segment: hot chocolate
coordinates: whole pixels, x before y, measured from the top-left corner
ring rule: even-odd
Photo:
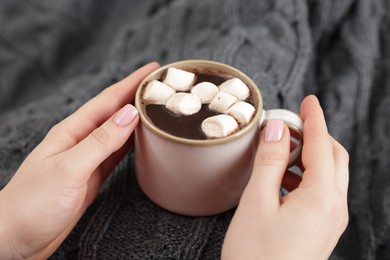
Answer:
[[[135,164],[138,183],[148,197],[162,207],[176,213],[194,216],[201,216],[217,214],[237,206],[243,191],[251,175],[261,129],[270,119],[281,119],[292,129],[298,130],[302,141],[302,122],[296,114],[286,110],[264,110],[261,93],[255,83],[244,73],[230,66],[213,61],[201,60],[178,61],[164,66],[150,74],[142,81],[135,98],[135,104],[138,110],[141,122],[137,127],[135,133]],[[295,161],[299,155],[301,144],[291,153],[290,163]]]
[[[158,128],[172,135],[183,138],[198,140],[203,140],[221,137],[234,133],[247,125],[253,116],[255,110],[249,88],[244,85],[243,91],[236,91],[235,87],[238,79],[225,73],[217,71],[204,70],[200,71],[196,69],[186,70],[182,70],[174,69],[173,73],[166,71],[161,78],[148,83],[144,90],[142,102],[142,108],[150,121]],[[224,133],[217,132],[215,136],[215,125],[219,125]],[[180,78],[183,71],[184,80],[176,80],[175,76]],[[249,106],[249,112],[241,112],[242,108],[247,109]],[[215,116],[225,114],[227,118]],[[180,90],[173,85],[180,85]],[[239,80],[238,84],[244,84]],[[179,75],[168,75],[178,73]],[[230,81],[234,83],[229,85]],[[191,105],[193,101],[195,105]],[[225,88],[225,91],[220,89]]]

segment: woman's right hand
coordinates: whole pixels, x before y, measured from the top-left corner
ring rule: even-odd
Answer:
[[[290,138],[288,128],[280,121],[273,121],[268,123],[261,137],[260,148],[257,153],[252,176],[242,196],[241,200],[226,234],[222,250],[222,259],[328,259],[348,223],[348,215],[347,196],[349,173],[348,168],[349,156],[345,149],[328,134],[323,112],[317,99],[313,96],[309,96],[302,102],[301,111],[301,116],[304,122],[302,160],[304,171],[301,183],[297,188],[284,197],[280,197],[280,189],[282,181],[288,162]]]

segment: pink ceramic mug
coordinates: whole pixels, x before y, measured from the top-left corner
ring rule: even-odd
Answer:
[[[136,93],[135,104],[140,113],[141,121],[135,132],[135,145],[136,177],[141,188],[148,197],[157,204],[170,211],[181,214],[195,216],[211,215],[223,212],[237,206],[241,195],[248,181],[252,171],[254,159],[258,144],[259,132],[269,119],[282,119],[292,132],[297,134],[297,147],[290,153],[290,165],[299,157],[302,144],[302,131],[303,123],[299,116],[289,110],[279,109],[265,111],[259,89],[251,79],[240,71],[228,65],[212,61],[202,60],[187,60],[168,64],[153,72],[144,79]],[[256,110],[254,117],[248,125],[239,131],[227,137],[218,139],[200,140],[195,140],[178,137],[170,134],[156,127],[147,116],[142,104],[141,95],[146,84],[152,80],[161,78],[168,67],[173,67],[186,70],[193,70],[227,74],[239,78],[250,88]]]

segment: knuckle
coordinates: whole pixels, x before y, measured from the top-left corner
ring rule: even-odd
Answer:
[[[60,125],[59,124],[58,122],[57,124],[53,125],[49,130],[47,134],[49,136],[54,136],[58,134],[58,133],[61,129]]]
[[[342,222],[341,226],[342,232],[347,228],[349,221],[349,214],[348,209],[346,206],[345,214],[343,216]]]
[[[341,156],[348,162],[349,162],[349,154],[347,150],[343,147],[341,146],[339,151]]]
[[[106,129],[102,127],[97,127],[90,135],[91,139],[99,146],[103,147],[105,149],[111,149],[111,145],[113,141],[113,137],[110,134]]]
[[[342,195],[333,194],[335,195],[325,196],[324,195],[324,199],[320,200],[323,202],[321,204],[322,210],[325,214],[327,216],[334,216],[343,214],[343,213],[345,206],[345,200],[340,196]]]
[[[72,165],[66,160],[56,160],[54,164],[53,163],[52,168],[57,169],[55,170],[61,173],[67,173],[72,172]]]
[[[62,143],[69,143],[69,142],[77,144],[81,139],[80,134],[77,128],[68,129],[60,122],[51,127],[48,132],[46,136],[55,138],[57,140]]]
[[[347,150],[339,143],[337,142],[335,146],[335,148],[337,155],[347,161],[349,161],[349,154]]]
[[[285,154],[278,152],[272,152],[268,151],[270,152],[260,152],[258,155],[258,159],[261,164],[269,166],[280,166],[285,164],[287,160]]]
[[[109,104],[111,104],[115,107],[119,106],[122,102],[121,98],[117,95],[115,91],[114,92],[112,86],[111,86],[106,88],[101,92],[101,96],[102,95],[110,101]]]

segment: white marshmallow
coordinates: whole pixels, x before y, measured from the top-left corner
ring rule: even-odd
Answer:
[[[233,78],[224,82],[219,86],[219,90],[230,94],[236,97],[241,100],[244,100],[250,96],[250,91],[248,87],[243,81],[238,78]]]
[[[236,97],[229,94],[225,92],[219,91],[215,96],[211,102],[209,106],[210,109],[216,111],[216,112],[225,113],[232,105],[238,101],[238,100]]]
[[[249,103],[243,101],[239,101],[229,108],[226,113],[230,115],[236,119],[242,127],[248,124],[252,118],[253,115],[255,111],[255,108]]]
[[[198,95],[200,98],[202,103],[205,104],[210,103],[215,96],[218,92],[219,91],[217,86],[214,84],[210,82],[201,82],[196,85],[191,89],[191,93],[194,94]]]
[[[193,84],[195,80],[195,74],[184,70],[173,68],[168,68],[166,75],[163,81],[163,82],[178,91],[186,91],[190,90],[190,89]]]
[[[238,129],[238,125],[235,119],[229,115],[224,114],[220,114],[220,115],[213,116],[205,119],[202,123],[201,126],[202,130],[208,138],[218,138],[225,137],[231,134],[237,130]]]
[[[143,95],[143,99],[150,102],[154,104],[161,104],[165,105],[170,96],[172,96],[176,91],[172,88],[165,84],[157,80],[152,80],[154,81],[149,82],[144,91]]]
[[[191,115],[196,113],[200,110],[202,105],[201,102],[200,98],[196,95],[188,93],[179,92],[172,95],[168,100],[166,104],[166,108],[180,115]]]

